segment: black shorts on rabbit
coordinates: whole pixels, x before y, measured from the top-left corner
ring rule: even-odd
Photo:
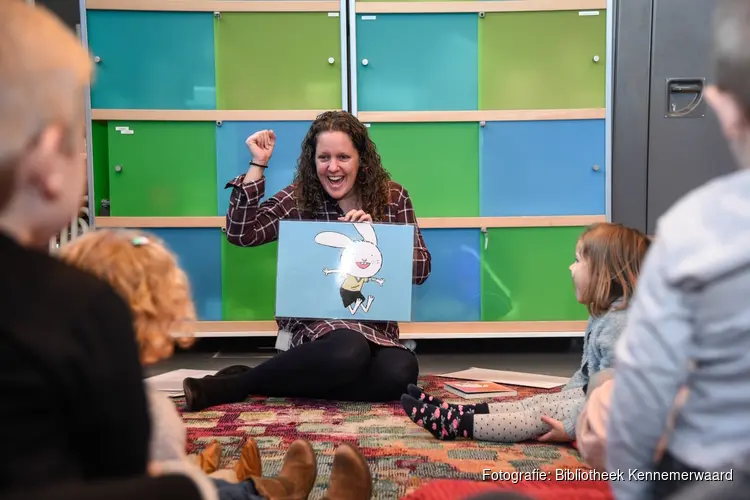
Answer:
[[[353,304],[355,304],[359,299],[361,302],[365,302],[365,298],[361,291],[357,291],[347,290],[343,288],[340,288],[340,293],[343,303],[344,307],[348,307]]]

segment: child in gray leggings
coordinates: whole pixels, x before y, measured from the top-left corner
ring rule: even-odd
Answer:
[[[588,307],[590,318],[585,336],[581,366],[563,389],[559,393],[542,394],[514,402],[467,405],[449,404],[423,392],[418,386],[410,385],[401,399],[403,409],[412,421],[426,429],[438,439],[451,440],[457,437],[498,442],[518,442],[533,439],[544,441],[570,441],[574,439],[577,416],[584,401],[589,378],[612,364],[614,347],[625,326],[627,307],[631,299],[643,259],[649,246],[649,240],[643,233],[617,224],[604,223],[595,225],[585,231],[576,245],[575,261],[570,267],[577,300]]]

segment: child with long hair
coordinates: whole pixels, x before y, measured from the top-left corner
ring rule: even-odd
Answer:
[[[458,437],[497,442],[517,442],[533,439],[564,442],[574,440],[578,413],[585,400],[586,389],[591,376],[612,365],[614,346],[625,327],[627,310],[632,297],[643,259],[649,247],[649,239],[639,231],[617,224],[603,223],[588,228],[582,235],[576,245],[574,262],[570,267],[577,300],[588,308],[590,318],[585,335],[581,365],[565,387],[559,393],[543,394],[514,402],[500,403],[483,403],[472,405],[449,404],[423,392],[418,386],[410,385],[401,399],[403,409],[412,421],[425,428],[438,439],[451,440]]]
[[[84,235],[61,249],[60,256],[63,260],[108,282],[130,304],[142,363],[147,366],[172,356],[175,344],[186,347],[192,344],[196,316],[188,279],[172,253],[157,236],[130,230],[98,230]],[[216,471],[209,477],[203,473],[216,468],[218,457],[201,457],[214,464],[211,468],[201,463],[203,471],[186,453],[186,429],[173,403],[165,395],[146,384],[152,427],[150,450],[151,471],[175,470],[188,473],[202,489],[205,498],[218,498],[222,500],[252,500],[264,498],[307,498],[314,484],[317,472],[315,452],[307,441],[297,440],[289,446],[280,475],[274,478],[261,477],[260,456],[255,442],[248,438],[238,467],[233,471]],[[355,448],[343,444],[335,452],[328,499],[344,498],[361,499],[370,498],[371,478],[366,461]]]

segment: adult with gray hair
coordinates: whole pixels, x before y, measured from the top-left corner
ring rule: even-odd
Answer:
[[[46,249],[49,240],[79,211],[85,184],[84,139],[85,111],[83,98],[93,70],[90,56],[72,32],[45,8],[29,6],[21,0],[0,0],[0,274],[4,291],[0,303],[0,393],[2,397],[0,432],[4,461],[0,471],[0,498],[131,498],[203,498],[199,484],[184,475],[167,475],[164,468],[158,477],[147,477],[149,422],[141,371],[129,308],[110,286],[85,272],[70,267],[49,255]],[[117,436],[117,448],[112,447],[112,436]]]
[[[750,108],[750,0],[720,0],[714,18],[716,82],[705,92],[741,170],[714,180],[686,195],[659,220],[656,237],[644,264],[628,323],[617,348],[608,433],[607,470],[623,473],[623,477],[610,483],[616,500],[667,498],[689,483],[702,480],[729,481],[734,461],[750,453],[750,308],[747,299],[750,295]],[[665,453],[658,461],[654,460],[656,448],[665,429],[673,402],[683,385],[687,388],[687,398],[676,416]]]

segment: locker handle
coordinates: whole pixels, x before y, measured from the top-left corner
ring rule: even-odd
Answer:
[[[696,84],[672,84],[670,87],[670,93],[701,93],[703,89],[702,90],[702,85]]]
[[[701,78],[694,78],[684,79],[676,78],[667,80],[667,117],[684,117],[691,114],[701,103],[705,86],[705,79]],[[679,95],[695,95],[687,105],[678,106],[679,99],[674,98]]]

